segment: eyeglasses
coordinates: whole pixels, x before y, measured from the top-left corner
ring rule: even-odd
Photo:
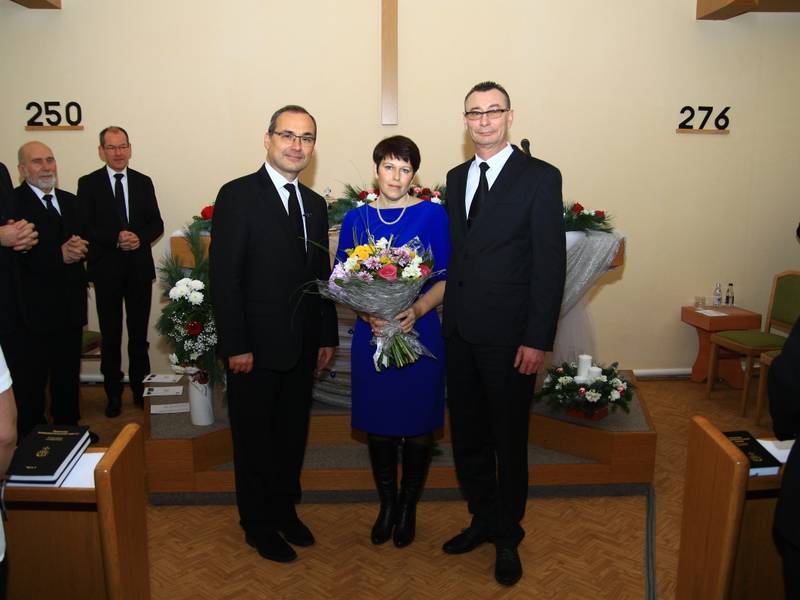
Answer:
[[[130,148],[130,144],[125,143],[127,144],[113,145],[106,145],[105,144],[104,149],[109,152],[113,152],[117,150],[124,151]]]
[[[317,138],[309,135],[297,135],[290,131],[281,131],[279,132],[273,132],[273,135],[276,135],[281,138],[282,141],[288,144],[293,144],[295,140],[299,140],[303,146],[310,146],[314,144]]]
[[[466,111],[464,114],[467,120],[474,121],[481,120],[485,114],[490,120],[495,120],[501,117],[503,113],[510,111],[510,108],[505,108],[503,109],[492,109],[484,111],[476,111],[478,110]]]

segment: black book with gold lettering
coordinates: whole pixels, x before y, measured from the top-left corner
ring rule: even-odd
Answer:
[[[37,427],[27,435],[16,450],[8,471],[9,482],[39,484],[56,483],[69,466],[73,465],[76,459],[88,445],[89,428],[84,426],[52,426],[47,425]]]
[[[758,475],[762,476],[778,474],[781,464],[774,456],[747,431],[732,431],[723,433],[748,457],[750,464],[750,469],[749,473],[751,476]]]

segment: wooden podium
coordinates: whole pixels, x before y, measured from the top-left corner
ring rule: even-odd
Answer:
[[[128,423],[108,449],[90,448],[87,452],[106,452],[94,470],[95,488],[52,488],[10,487],[5,490],[8,518],[6,523],[8,574],[8,599],[79,598],[83,600],[146,600],[150,598],[147,546],[146,503],[143,435],[138,425]]]
[[[748,477],[749,466],[747,457],[704,417],[695,416],[690,424],[676,596],[678,600],[690,600],[767,598],[777,600],[785,598],[781,560],[772,536],[772,522],[780,480],[779,476]]]

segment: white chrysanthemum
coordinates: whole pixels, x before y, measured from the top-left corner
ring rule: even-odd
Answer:
[[[622,386],[622,381],[618,378],[614,377],[616,378],[612,379],[611,384],[614,388],[618,388]]]
[[[388,248],[389,246],[389,242],[386,237],[382,237],[375,242],[375,247],[382,250]]]
[[[604,383],[607,382],[607,378],[606,376],[601,374],[601,375],[595,378],[595,381],[604,382]]]
[[[199,305],[203,302],[204,296],[202,292],[196,291],[191,291],[188,295],[188,300],[191,304],[195,305]]]
[[[348,257],[343,266],[345,271],[349,273],[353,272],[358,262],[358,258],[354,255]]]
[[[588,390],[585,395],[586,400],[593,403],[598,401],[601,397],[601,393],[598,392],[594,390]]]
[[[189,278],[183,278],[181,279],[175,283],[175,286],[189,286],[189,285],[192,280]]]
[[[610,401],[613,402],[619,399],[621,396],[620,392],[616,390],[612,390],[609,395],[610,397]]]
[[[175,353],[171,353],[168,358],[171,364],[176,365],[178,364],[178,358],[176,354]]]
[[[187,284],[190,289],[199,291],[204,289],[205,285],[202,281],[198,280],[192,280]]]
[[[177,285],[171,289],[169,293],[169,297],[173,300],[178,300],[185,297],[189,292],[189,288],[184,285]]]
[[[372,201],[376,200],[378,197],[378,195],[374,193],[369,193],[366,198],[366,200],[371,202]]]
[[[558,378],[558,382],[563,386],[573,382],[573,378],[569,376],[563,376]]]
[[[418,254],[412,259],[411,264],[417,267],[422,264],[423,260],[424,259]]]
[[[421,272],[419,266],[412,263],[403,268],[401,275],[403,279],[416,279],[421,277]]]

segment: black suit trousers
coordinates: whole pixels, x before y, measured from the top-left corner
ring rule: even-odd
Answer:
[[[296,518],[295,505],[301,497],[300,477],[308,433],[312,388],[312,380],[317,358],[317,345],[305,344],[298,363],[288,371],[278,371],[260,368],[246,374],[227,373],[230,424],[233,441],[235,480],[240,523],[245,532],[255,535],[280,529],[284,524]]]
[[[124,302],[128,337],[129,379],[134,398],[141,398],[144,390],[143,379],[150,371],[147,335],[152,299],[152,281],[139,279],[133,276],[133,269],[129,269],[122,276],[112,279],[98,278],[94,283],[99,324],[102,337],[101,348],[101,371],[104,377],[104,387],[108,397],[120,397],[122,393],[121,348],[123,309]]]
[[[31,346],[37,354],[28,366],[30,374],[32,401],[25,419],[31,428],[41,423],[45,423],[45,389],[48,382],[51,402],[50,412],[53,425],[77,425],[80,419],[79,400],[81,346],[82,342],[82,326],[73,326],[54,330],[32,332],[30,336]]]
[[[456,333],[446,339],[446,364],[448,388],[448,406],[456,472],[473,518],[472,525],[489,530],[495,543],[500,546],[517,546],[525,536],[520,524],[525,512],[528,488],[528,471],[527,452],[529,415],[536,375],[522,375],[512,366],[518,347],[469,344]]]

